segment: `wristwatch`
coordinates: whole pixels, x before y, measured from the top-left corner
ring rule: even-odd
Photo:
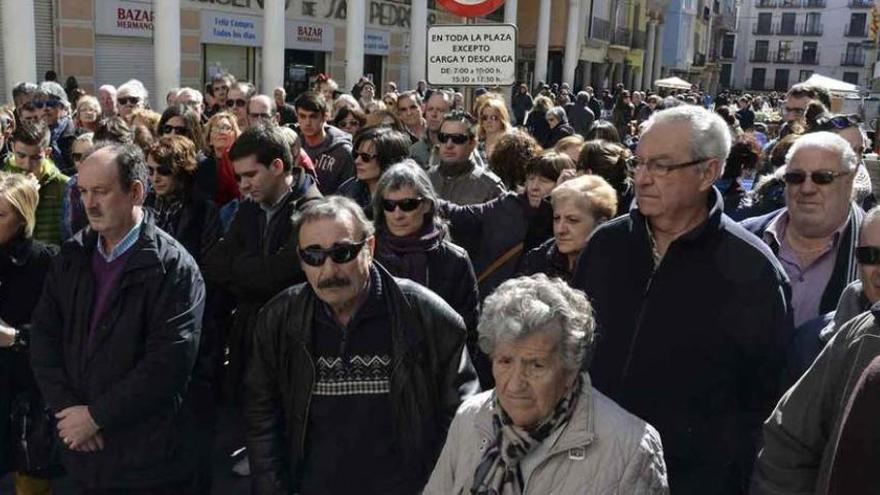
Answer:
[[[12,347],[26,347],[27,343],[24,338],[24,334],[18,329],[14,329],[15,333],[13,342]]]

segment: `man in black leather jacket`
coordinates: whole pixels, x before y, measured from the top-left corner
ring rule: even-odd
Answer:
[[[289,288],[268,302],[260,313],[255,330],[254,349],[246,379],[245,415],[254,491],[259,494],[418,493],[426,482],[445,439],[446,431],[461,401],[476,391],[476,380],[465,350],[466,330],[461,317],[436,294],[406,279],[396,279],[372,259],[375,243],[373,228],[358,205],[348,198],[333,196],[308,203],[294,222],[300,262],[309,282]]]

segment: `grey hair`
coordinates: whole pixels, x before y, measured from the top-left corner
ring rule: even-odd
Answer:
[[[876,220],[880,217],[880,206],[875,206],[868,211],[865,215],[861,223],[860,230],[861,234],[862,233],[866,232],[866,227],[872,222]]]
[[[133,95],[138,97],[146,104],[149,95],[147,90],[143,83],[139,80],[135,79],[132,79],[120,85],[117,89],[117,94],[127,91]]]
[[[842,170],[851,172],[855,170],[858,164],[858,158],[851,146],[845,139],[834,133],[826,131],[810,133],[801,136],[791,147],[788,151],[785,158],[786,168],[791,161],[797,151],[803,148],[810,148],[822,150],[839,154],[841,167]]]
[[[491,357],[497,345],[501,342],[515,341],[545,330],[550,325],[556,324],[560,331],[559,351],[565,368],[570,371],[577,371],[581,368],[587,349],[592,344],[596,325],[591,304],[584,293],[574,289],[558,278],[549,279],[544,273],[509,280],[500,285],[484,302],[483,309],[478,325],[479,343],[480,349]]]
[[[443,228],[443,224],[436,213],[438,197],[426,172],[412,159],[408,158],[390,166],[380,177],[372,202],[373,216],[377,225],[384,225],[385,219],[385,213],[382,203],[386,193],[396,191],[406,187],[412,187],[420,197],[430,201],[431,207],[429,211],[425,216],[425,221],[433,221],[438,227]]]
[[[312,200],[305,204],[304,208],[293,215],[293,231],[297,246],[299,247],[299,233],[303,225],[322,219],[338,219],[347,216],[353,220],[355,225],[359,227],[364,239],[371,237],[375,234],[373,223],[368,220],[361,207],[351,199],[343,196],[333,195]]]
[[[693,160],[718,158],[720,163],[719,178],[724,172],[724,166],[730,151],[732,140],[729,128],[721,116],[698,106],[688,105],[680,105],[654,113],[643,125],[642,133],[646,132],[654,125],[660,123],[687,123],[690,128],[690,151]],[[705,164],[701,165],[705,170]]]
[[[178,92],[177,97],[179,98],[185,94],[193,96],[193,101],[197,101],[199,104],[203,104],[204,100],[203,101],[203,96],[201,92],[195,89],[188,87],[182,87]]]
[[[559,106],[555,106],[547,110],[547,116],[551,116],[555,117],[560,124],[564,124],[568,123],[567,115],[563,107]]]

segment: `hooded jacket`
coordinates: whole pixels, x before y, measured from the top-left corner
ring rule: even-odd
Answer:
[[[39,202],[36,213],[36,221],[33,234],[34,238],[47,244],[60,245],[62,240],[62,232],[63,206],[67,184],[69,179],[66,175],[62,174],[52,161],[47,158],[41,162],[38,177],[40,187],[39,192]],[[13,163],[15,159],[14,154],[10,154],[3,166],[3,172],[25,173],[20,169]]]
[[[354,162],[352,156],[352,142],[349,134],[330,125],[324,125],[325,137],[323,141],[314,147],[308,145],[305,138],[301,138],[302,148],[313,162],[317,176],[319,189],[323,195],[329,195],[335,193],[340,185],[350,178],[354,176]],[[297,125],[293,128],[302,136],[301,128]]]
[[[655,266],[647,220],[638,209],[598,227],[578,259],[571,285],[589,295],[597,316],[597,342],[589,372],[596,387],[624,408],[656,427],[663,439],[671,492],[685,494],[745,494],[762,422],[777,399],[791,331],[790,289],[785,273],[766,245],[724,215],[720,193],[713,188],[707,199],[708,218],[670,244],[659,265]]]

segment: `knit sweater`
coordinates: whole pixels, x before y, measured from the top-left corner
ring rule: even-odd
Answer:
[[[63,203],[68,177],[61,173],[50,159],[43,159],[37,177],[40,186],[39,193],[39,203],[36,213],[36,219],[33,237],[43,243],[57,245],[61,243],[61,234]],[[14,165],[14,154],[10,154],[2,165],[2,170],[8,172],[23,173],[25,172]]]

